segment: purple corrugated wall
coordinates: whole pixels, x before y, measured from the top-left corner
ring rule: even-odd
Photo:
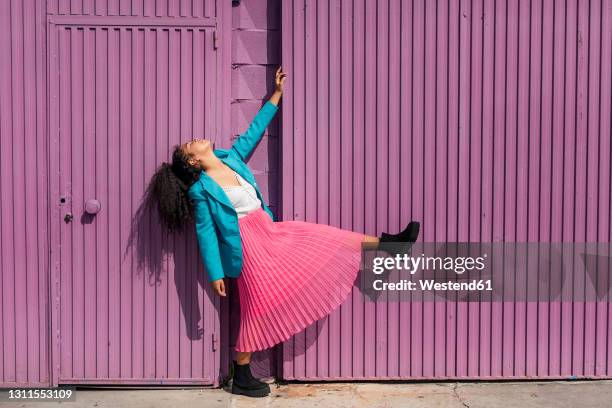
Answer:
[[[164,17],[179,18],[186,17],[190,18],[211,17],[217,16],[217,0],[151,0],[133,1],[111,0],[46,0],[48,14],[61,15],[102,16],[130,16],[153,17]]]
[[[612,37],[612,1],[426,1],[374,0],[332,1],[293,0],[282,3],[282,62],[290,77],[282,108],[282,218],[314,221],[373,234],[396,230],[412,218],[422,221],[422,241],[473,241],[610,242],[610,201]],[[612,376],[612,310],[609,300],[599,302],[483,303],[366,302],[356,287],[347,301],[327,318],[316,323],[283,345],[283,376],[287,379],[552,378]]]

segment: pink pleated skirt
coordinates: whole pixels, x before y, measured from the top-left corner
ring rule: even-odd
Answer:
[[[240,308],[240,325],[235,351],[246,352],[264,350],[288,339],[314,322],[326,316],[341,304],[350,294],[360,267],[363,234],[326,225],[301,221],[290,221],[274,222],[264,210],[260,208],[239,219],[239,224],[243,253],[243,268],[237,280]]]

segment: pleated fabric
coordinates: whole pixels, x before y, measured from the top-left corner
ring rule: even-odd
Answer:
[[[240,308],[240,325],[235,351],[246,352],[264,350],[288,339],[314,322],[326,316],[340,305],[350,293],[360,267],[363,234],[327,225],[300,221],[273,222],[268,214],[261,208],[239,218],[239,224],[243,254],[243,267],[237,280]]]

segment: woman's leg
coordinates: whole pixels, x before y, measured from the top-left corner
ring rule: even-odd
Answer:
[[[379,237],[372,236],[368,235],[364,235],[363,243],[378,243],[380,239],[379,238]]]
[[[236,352],[236,359],[233,363],[233,376],[231,393],[235,394],[244,395],[252,397],[263,397],[270,394],[270,385],[254,377],[251,371],[250,363],[252,352]]]
[[[237,364],[242,365],[250,363],[252,352],[236,352],[236,358]]]
[[[362,242],[362,246],[363,248],[376,249],[380,240],[380,238],[378,237],[367,235],[364,234]]]

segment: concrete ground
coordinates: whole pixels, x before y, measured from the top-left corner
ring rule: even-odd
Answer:
[[[75,402],[50,403],[46,402],[14,403],[0,402],[1,407],[47,407],[52,406],[110,408],[178,407],[185,408],[247,407],[251,408],[266,407],[300,408],[331,407],[412,407],[443,407],[472,408],[519,407],[523,408],[540,407],[570,408],[581,407],[612,407],[612,380],[591,381],[502,382],[389,383],[294,383],[272,384],[272,394],[264,398],[251,398],[233,395],[222,389],[199,388],[149,389],[77,389]]]

